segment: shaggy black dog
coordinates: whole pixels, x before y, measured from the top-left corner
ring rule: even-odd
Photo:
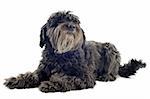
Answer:
[[[126,78],[130,76],[135,74],[138,69],[146,66],[146,64],[132,59],[129,63],[122,66],[120,64],[120,55],[115,46],[109,43],[100,43],[92,41],[86,41],[85,37],[84,32],[80,26],[80,22],[77,17],[69,12],[58,12],[51,15],[46,24],[41,28],[40,43],[40,47],[45,47],[45,48],[42,54],[42,59],[39,66],[33,73],[29,72],[24,74],[21,74],[17,77],[12,77],[6,80],[5,84],[8,88],[12,89],[17,88],[17,89],[28,88],[39,87],[40,91],[45,92],[63,92],[73,90],[78,90],[82,89],[93,88],[96,80],[103,81],[114,81],[118,75]]]

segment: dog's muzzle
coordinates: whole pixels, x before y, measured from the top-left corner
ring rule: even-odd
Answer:
[[[67,23],[67,27],[69,31],[73,32],[75,30],[76,26],[73,24],[69,23],[68,25]]]

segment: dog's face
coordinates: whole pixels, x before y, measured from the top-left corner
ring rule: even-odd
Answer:
[[[78,17],[72,14],[69,14],[69,12],[59,12],[52,14],[52,15],[44,26],[42,27],[41,32],[41,38],[40,45],[42,48],[47,41],[51,43],[52,46],[55,50],[55,52],[60,54],[63,53],[70,51],[72,51],[81,48],[83,44],[85,39],[83,31],[80,26],[80,20],[79,22]]]

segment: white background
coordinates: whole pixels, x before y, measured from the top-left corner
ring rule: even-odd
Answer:
[[[132,99],[140,98],[145,99],[150,99],[150,67],[149,69],[150,61],[150,35],[149,37],[150,29],[150,4],[149,0],[85,0],[0,0],[0,98],[3,99],[21,99],[19,98],[28,99],[32,98],[53,99],[83,99],[81,98],[88,99]],[[115,82],[98,82],[94,89],[90,89],[79,91],[73,91],[65,93],[50,93],[46,94],[42,93],[36,88],[32,89],[18,90],[10,90],[3,86],[4,79],[12,76],[16,76],[20,73],[24,73],[28,71],[32,71],[36,69],[38,65],[41,58],[41,51],[44,50],[39,47],[39,42],[40,28],[45,24],[51,13],[58,11],[62,11],[65,10],[71,10],[75,15],[79,16],[81,22],[81,26],[85,32],[87,40],[93,40],[101,42],[110,42],[114,44],[121,53],[122,60],[121,64],[127,63],[131,58],[141,59],[147,63],[147,68],[139,70],[137,74],[129,79],[122,78],[118,78]]]

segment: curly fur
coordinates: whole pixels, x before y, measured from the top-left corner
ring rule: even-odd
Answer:
[[[41,57],[43,57],[37,69],[33,73],[29,72],[24,74],[21,74],[17,77],[13,77],[6,79],[5,85],[11,89],[17,88],[19,89],[24,88],[28,88],[39,87],[40,91],[45,92],[63,92],[73,90],[78,90],[83,89],[92,88],[96,85],[96,80],[103,81],[114,81],[118,75],[124,77],[128,77],[136,72],[140,68],[145,67],[145,64],[140,61],[132,60],[127,64],[123,66],[120,65],[120,55],[116,48],[113,44],[107,43],[100,43],[92,41],[86,41],[85,37],[84,32],[80,26],[80,22],[77,16],[74,15],[69,12],[58,12],[51,15],[46,24],[41,28],[40,43],[40,47],[45,47]]]

